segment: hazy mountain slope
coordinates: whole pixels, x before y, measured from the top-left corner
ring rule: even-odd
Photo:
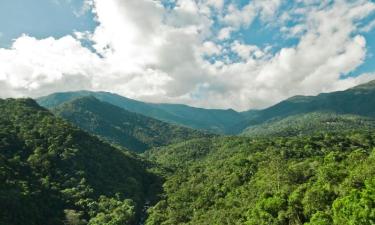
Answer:
[[[77,92],[71,92],[57,93],[42,97],[37,99],[37,102],[42,106],[49,108],[55,107],[62,103],[78,97],[87,96],[93,96],[99,100],[113,104],[129,111],[134,112],[170,123],[174,123],[192,128],[204,130],[219,133],[233,133],[233,125],[241,122],[243,118],[241,114],[233,110],[221,110],[197,108],[179,104],[156,104],[137,101],[119,95],[106,92],[99,92],[79,91]]]
[[[0,225],[22,225],[27,224],[34,225],[87,224],[104,224],[104,219],[108,225],[112,221],[120,221],[124,224],[135,224],[143,204],[152,192],[158,183],[158,178],[147,171],[148,163],[129,153],[117,149],[84,132],[65,121],[54,116],[31,99],[9,99],[0,101]]]
[[[89,132],[97,135],[109,141],[127,148],[134,151],[141,152],[153,147],[157,147],[179,142],[190,139],[207,136],[212,136],[189,128],[174,125],[135,113],[130,112],[121,108],[105,102],[100,101],[94,97],[89,96],[74,99],[58,106],[52,110],[53,113],[66,119],[81,128]]]
[[[253,137],[264,136],[262,137],[271,136],[288,136],[305,135],[320,132],[327,132],[357,130],[370,130],[375,129],[375,119],[367,117],[363,117],[355,115],[345,114],[340,114],[325,112],[312,112],[314,113],[309,113],[294,115],[281,119],[275,119],[258,125],[252,126],[243,131],[244,135]]]
[[[320,111],[329,112],[340,114],[350,114],[369,117],[375,117],[375,81],[374,81],[343,91],[320,94],[316,96],[295,96],[263,110],[251,110],[243,112],[238,112],[231,110],[200,109],[183,105],[173,104],[154,104],[141,102],[133,100],[114,94],[103,92],[91,92],[85,91],[77,92],[57,93],[44,97],[38,99],[38,103],[46,107],[52,107],[76,97],[83,96],[92,95],[101,100],[113,104],[130,111],[135,112],[165,121],[182,125],[193,128],[228,134],[237,134],[249,127],[260,124],[270,120],[280,119],[295,115]]]
[[[258,111],[249,118],[243,124],[244,128],[263,123],[271,119],[281,119],[290,116],[300,114],[320,111],[329,112],[340,114],[350,114],[371,117],[375,117],[375,81],[370,82],[344,91],[320,94],[316,96],[296,96],[288,99],[266,109]]]

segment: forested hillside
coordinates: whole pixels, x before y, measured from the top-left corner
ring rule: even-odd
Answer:
[[[316,132],[332,132],[360,130],[373,130],[375,127],[375,118],[346,114],[340,114],[328,112],[314,112],[303,114],[294,115],[281,119],[274,119],[258,125],[252,126],[243,131],[243,135],[247,136],[256,137],[295,136],[312,134]]]
[[[100,101],[92,96],[87,96],[74,99],[62,104],[57,107],[52,109],[53,113],[71,122],[81,128],[91,133],[99,136],[106,140],[137,152],[141,152],[153,147],[157,147],[179,142],[193,138],[213,136],[192,129],[174,125],[144,116],[140,114],[133,113],[108,103]]]
[[[282,119],[291,116],[314,112],[327,112],[339,114],[348,114],[375,118],[375,80],[343,91],[327,93],[323,93],[316,96],[295,96],[263,110],[256,111],[242,112],[248,118],[237,126],[237,130],[244,130],[247,128],[275,119]]]
[[[141,216],[143,205],[146,201],[153,201],[152,197],[159,188],[159,178],[148,171],[149,163],[141,158],[126,151],[115,148],[57,118],[30,99],[0,100],[0,225],[68,225],[87,224],[91,225],[108,224],[135,224]]]
[[[348,133],[325,133],[306,136],[285,138],[260,138],[256,139],[236,137],[205,139],[199,139],[168,147],[154,150],[144,153],[147,157],[171,169],[171,173],[164,184],[165,196],[158,204],[149,210],[150,214],[146,224],[151,225],[173,225],[177,224],[206,225],[218,224],[237,225],[296,225],[300,224],[311,225],[331,225],[356,224],[360,225],[375,224],[375,152],[374,148],[375,134],[371,132],[356,131]]]

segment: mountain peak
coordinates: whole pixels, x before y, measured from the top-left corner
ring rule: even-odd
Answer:
[[[21,98],[17,99],[11,98],[7,98],[9,99],[0,99],[1,100],[0,103],[2,103],[12,105],[18,105],[24,107],[26,107],[34,109],[43,111],[47,111],[48,110],[44,108],[39,105],[34,99],[28,98]]]
[[[354,90],[352,89],[357,90],[368,90],[375,89],[375,80],[371,80],[373,81],[369,81],[369,82],[358,85],[350,89]]]
[[[299,103],[306,102],[310,101],[313,97],[312,96],[296,95],[297,96],[293,96],[287,99],[286,101],[290,102]]]

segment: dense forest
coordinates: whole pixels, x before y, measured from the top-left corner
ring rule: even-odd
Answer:
[[[336,132],[353,130],[373,130],[375,127],[375,120],[374,118],[355,115],[347,114],[340,114],[329,112],[311,112],[313,113],[300,114],[291,116],[281,119],[274,119],[261,124],[252,126],[246,129],[241,134],[245,136],[256,137],[282,136],[284,137],[288,136],[307,135],[312,134],[318,131],[321,132],[331,132],[336,131]]]
[[[149,210],[148,225],[201,224],[209,225],[214,224],[280,225],[299,224],[314,225],[375,224],[375,133],[359,132],[344,133],[322,133],[302,137],[256,138],[229,137],[209,139],[198,139],[175,145],[146,152],[145,156],[168,168],[171,174],[166,174],[166,181],[164,185],[164,198]]]
[[[31,225],[88,224],[92,225],[107,224],[135,224],[140,216],[145,202],[152,201],[152,197],[160,188],[160,180],[156,175],[148,171],[150,163],[125,150],[116,148],[98,139],[60,119],[55,117],[49,112],[39,106],[32,99],[23,99],[15,100],[9,99],[0,101],[0,225]]]

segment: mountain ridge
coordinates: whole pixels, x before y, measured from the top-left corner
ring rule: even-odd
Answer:
[[[91,95],[102,101],[110,103],[129,111],[142,114],[149,117],[167,122],[189,127],[194,129],[198,129],[218,133],[229,133],[228,128],[234,122],[238,122],[242,121],[243,117],[242,115],[232,109],[223,110],[219,109],[208,109],[193,107],[181,104],[147,103],[127,98],[119,95],[107,92],[77,91],[79,92],[64,92],[56,93],[36,99],[41,106],[48,108],[52,108],[67,101],[80,97]]]
[[[223,110],[221,109],[208,109],[192,107],[187,105],[179,104],[147,103],[130,99],[116,94],[105,92],[92,92],[88,91],[56,93],[37,99],[37,102],[44,107],[50,108],[73,98],[90,95],[94,96],[100,100],[113,104],[129,111],[139,113],[166,122],[220,134],[235,135],[241,133],[250,127],[264,123],[272,119],[280,119],[299,114],[321,111],[329,111],[339,114],[350,114],[368,117],[375,117],[375,80],[367,83],[361,84],[346,90],[327,93],[323,93],[313,96],[309,96],[297,95],[284,100],[267,108],[259,110],[250,110],[239,112],[232,109]]]
[[[63,118],[71,122],[81,128],[91,133],[99,136],[112,143],[114,143],[136,152],[141,152],[153,147],[158,147],[182,141],[193,138],[204,137],[209,137],[211,135],[188,128],[171,124],[136,113],[131,112],[106,102],[101,101],[93,96],[85,96],[72,99],[71,101],[65,102],[56,107],[51,109],[54,114]]]

